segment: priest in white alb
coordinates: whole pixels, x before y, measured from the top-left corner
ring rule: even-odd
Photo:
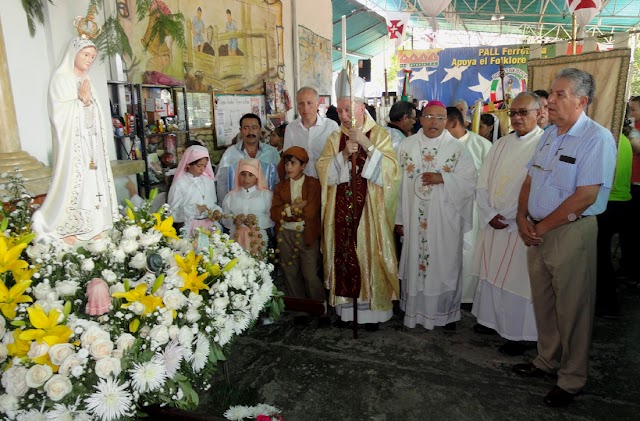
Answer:
[[[479,171],[492,145],[487,139],[467,129],[465,120],[462,112],[457,107],[447,107],[447,123],[445,127],[450,134],[462,142],[470,153],[477,171]],[[472,303],[478,279],[477,277],[470,273],[470,269],[473,257],[473,252],[479,228],[478,213],[475,205],[473,211],[473,226],[471,230],[465,233],[463,241],[463,264],[462,303]]]
[[[527,248],[519,236],[515,220],[520,189],[527,173],[526,166],[534,153],[539,140],[544,131],[536,125],[541,109],[540,99],[534,93],[522,92],[513,100],[509,113],[513,132],[500,139],[495,143],[481,168],[476,188],[476,197],[481,229],[478,235],[471,272],[481,278],[476,290],[472,311],[480,325],[496,331],[509,341],[498,349],[510,355],[521,355],[527,348],[521,341],[537,341],[537,333],[532,303],[526,256]],[[476,332],[483,333],[481,328],[473,328]]]
[[[463,234],[472,228],[472,209],[477,173],[472,157],[465,146],[445,129],[447,118],[446,106],[439,101],[430,101],[422,111],[422,131],[400,142],[397,153],[403,175],[396,221],[396,229],[404,238],[399,268],[399,276],[401,280],[401,309],[405,311],[404,324],[411,328],[419,324],[429,330],[439,325],[453,330],[460,318]]]

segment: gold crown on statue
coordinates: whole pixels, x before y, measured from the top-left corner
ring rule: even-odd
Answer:
[[[347,69],[343,68],[340,72],[336,81],[335,87],[336,91],[336,100],[344,97],[351,97],[350,88],[349,77]],[[363,101],[365,100],[365,81],[363,78],[356,76],[352,74],[351,77],[353,81],[353,93],[354,97]]]
[[[76,28],[80,37],[88,39],[93,39],[97,37],[100,33],[102,28],[94,20],[96,10],[96,6],[91,6],[86,16],[79,16],[74,19],[74,25]]]

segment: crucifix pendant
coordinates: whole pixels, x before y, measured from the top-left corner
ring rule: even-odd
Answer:
[[[89,169],[91,170],[95,170],[97,169],[97,165],[94,163],[93,159],[91,159],[89,165]]]

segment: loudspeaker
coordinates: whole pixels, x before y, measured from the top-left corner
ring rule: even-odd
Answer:
[[[365,81],[370,82],[371,80],[371,60],[369,59],[364,59],[362,60],[358,60],[358,76],[364,79]]]

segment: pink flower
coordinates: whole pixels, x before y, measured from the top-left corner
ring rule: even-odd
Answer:
[[[266,415],[258,415],[256,419],[256,421],[272,421],[271,417]]]
[[[108,312],[111,304],[111,297],[110,297],[108,284],[103,280],[99,278],[94,278],[87,284],[87,293],[88,301],[86,307],[86,314],[94,316],[100,316]]]

